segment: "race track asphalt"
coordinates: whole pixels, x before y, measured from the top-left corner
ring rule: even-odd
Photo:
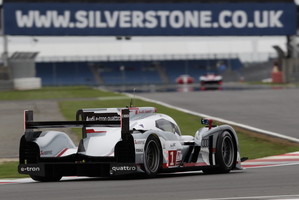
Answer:
[[[71,199],[123,199],[142,199],[146,200],[159,199],[200,199],[204,200],[244,199],[252,200],[262,199],[266,200],[283,199],[299,199],[298,164],[275,167],[251,168],[240,171],[234,171],[228,174],[206,175],[200,172],[165,174],[159,174],[157,178],[149,179],[130,178],[126,179],[84,178],[80,180],[68,180],[55,183],[39,183],[35,182],[18,184],[2,184],[0,187],[1,199],[19,200],[24,199]],[[299,96],[298,89],[285,89],[281,90],[255,90],[233,91],[203,91],[180,93],[138,93],[139,96],[165,102],[171,105],[176,106],[201,113],[238,122],[298,138],[297,127],[299,113],[298,100]],[[0,106],[1,116],[0,121],[2,138],[3,132],[5,141],[1,138],[1,146],[6,143],[8,150],[11,144],[17,145],[10,149],[18,148],[18,139],[22,135],[23,109],[34,109],[36,114],[36,119],[52,120],[59,117],[54,109],[58,109],[57,102],[49,101],[38,102],[34,101],[24,102],[7,102],[6,106],[1,102]],[[3,126],[4,121],[10,125]],[[138,107],[138,99],[136,102]]]
[[[21,137],[24,133],[24,110],[33,110],[34,114],[34,120],[39,121],[45,121],[50,120],[54,121],[65,120],[61,113],[59,109],[57,100],[26,100],[22,101],[0,101],[0,158],[17,158],[19,154],[19,142]],[[78,138],[68,129],[63,129],[71,138],[74,141],[78,141]]]
[[[238,90],[221,90],[182,92],[168,92],[146,93],[138,93],[137,96],[161,102],[166,102],[170,105],[192,111],[219,118],[265,130],[299,139],[299,133],[298,129],[299,125],[299,88],[285,89],[265,89]]]

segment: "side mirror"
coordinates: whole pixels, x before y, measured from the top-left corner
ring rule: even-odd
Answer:
[[[213,120],[211,119],[207,119],[203,118],[202,120],[201,118],[201,124],[206,125],[210,126],[209,127],[210,130],[212,127]]]
[[[201,119],[201,124],[206,125],[210,124],[209,123],[209,120],[207,119],[203,119],[205,118]]]
[[[202,120],[201,118],[201,124],[206,125],[212,124],[213,120],[211,119],[207,119],[203,118]]]

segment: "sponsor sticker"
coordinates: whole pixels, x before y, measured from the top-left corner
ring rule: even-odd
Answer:
[[[18,172],[21,174],[26,174],[40,176],[44,176],[45,172],[44,167],[44,165],[38,164],[20,164],[18,167]]]
[[[144,139],[140,140],[135,139],[134,142],[134,144],[138,145],[136,144],[140,144],[144,145],[145,144],[145,140]]]
[[[201,147],[209,147],[209,139],[203,139],[201,143]]]
[[[52,150],[41,150],[40,153],[40,155],[52,155]]]
[[[136,153],[143,153],[143,149],[136,149],[136,151],[135,149]]]
[[[137,171],[137,167],[136,164],[128,163],[114,163],[110,165],[110,175],[122,175],[134,173]]]
[[[118,116],[86,116],[86,121],[120,121],[120,117]]]
[[[172,149],[175,149],[176,147],[176,143],[171,143],[169,147]]]

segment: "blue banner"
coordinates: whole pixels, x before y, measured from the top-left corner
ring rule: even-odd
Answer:
[[[149,3],[131,3],[111,4],[89,3],[3,3],[4,17],[4,34],[9,35],[81,35],[86,36],[90,35],[105,36],[194,36],[257,35],[295,35],[297,27],[297,16],[296,5],[292,3],[202,3],[167,3],[163,4]]]

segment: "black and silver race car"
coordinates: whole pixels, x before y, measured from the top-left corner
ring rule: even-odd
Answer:
[[[206,126],[196,130],[194,135],[188,135],[182,134],[178,125],[170,116],[156,112],[154,107],[127,107],[125,108],[107,108],[81,109],[76,112],[76,121],[33,121],[33,111],[24,111],[24,123],[25,133],[20,140],[19,164],[18,169],[19,173],[30,175],[35,181],[58,181],[64,176],[76,176],[105,177],[139,173],[149,177],[154,177],[161,172],[201,170],[205,173],[227,173],[233,170],[242,170],[238,138],[236,132],[230,125],[212,126],[212,120],[203,118],[202,123]],[[45,128],[63,128],[66,127],[76,127],[82,129],[82,139],[76,146],[67,134],[57,130],[44,131],[38,130]]]

